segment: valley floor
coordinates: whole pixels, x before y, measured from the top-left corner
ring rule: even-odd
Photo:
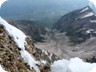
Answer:
[[[66,33],[60,33],[56,31],[54,32],[50,32],[46,34],[45,39],[47,39],[43,42],[41,42],[35,43],[35,45],[36,47],[41,49],[48,50],[50,52],[54,53],[58,56],[62,58],[70,59],[71,58],[75,57],[79,57],[83,59],[90,58],[96,55],[96,38],[95,37],[91,38],[85,42],[82,43],[74,46],[71,45],[68,38],[65,34]]]

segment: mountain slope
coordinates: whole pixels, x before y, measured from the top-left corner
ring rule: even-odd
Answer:
[[[43,51],[40,50],[35,48],[33,42],[32,44],[32,40],[22,32],[22,31],[15,27],[10,24],[1,17],[0,18],[0,72],[2,69],[2,72],[7,72],[5,71],[12,72],[92,72],[96,71],[96,63],[91,63],[93,64],[85,62],[79,58],[75,58],[68,60],[62,59],[64,60],[58,60],[59,58],[53,54],[51,52],[51,54],[46,51],[43,50]],[[1,67],[1,63],[2,65],[4,67]],[[4,69],[5,67],[6,71]],[[1,4],[0,7],[2,4],[1,2]],[[14,60],[15,57],[15,62]],[[54,65],[53,63],[54,61]],[[49,62],[49,66],[48,64]],[[55,61],[56,60],[58,61]]]
[[[5,20],[0,17],[0,64],[9,72],[19,72],[17,71],[22,72],[48,72],[50,71],[50,67],[51,63],[55,62],[53,61],[60,59],[55,55],[53,54],[43,50],[41,50],[37,48],[36,49],[31,39],[29,38],[31,37],[28,37],[20,30],[6,22]]]
[[[17,35],[18,38],[16,39],[20,40],[21,39],[18,34],[13,33],[13,34],[11,33],[8,34],[7,28],[13,31],[14,31],[15,27],[9,25],[8,27],[4,26],[8,24],[7,23],[6,21],[5,23],[3,19],[0,19],[0,70],[2,70],[2,72],[7,72],[5,71],[10,72],[82,72],[80,71],[85,72],[94,72],[95,68],[96,68],[96,64],[94,62],[93,64],[84,62],[84,61],[78,58],[74,58],[69,60],[61,59],[63,60],[58,60],[59,58],[53,54],[51,52],[51,54],[46,51],[35,48],[30,38],[28,36],[25,41],[26,41],[27,44],[25,44],[25,49],[20,46],[19,47],[18,41],[14,40],[15,37]],[[16,31],[17,29],[19,33],[19,31],[17,28]],[[16,35],[14,36],[12,35]],[[1,66],[2,64],[2,68]],[[3,70],[4,69],[6,70]]]
[[[54,25],[53,30],[48,32],[45,37],[45,42],[39,42],[36,44],[35,45],[41,49],[44,49],[56,54],[56,55],[61,57],[64,58],[69,59],[75,57],[79,57],[83,59],[90,59],[96,57],[95,54],[96,56],[96,43],[95,45],[96,41],[96,21],[95,23],[96,18],[95,14],[89,6],[87,6],[83,8],[78,10],[73,11],[65,15]]]
[[[45,35],[46,31],[44,27],[37,23],[33,21],[27,20],[11,20],[7,22],[9,22],[9,23],[23,31],[26,35],[30,36],[35,42],[38,42],[43,41],[44,38],[40,35]]]
[[[60,31],[61,32],[66,32],[66,35],[70,37],[70,41],[74,43],[75,44],[81,43],[85,41],[90,38],[90,31],[93,37],[94,36],[96,35],[95,30],[96,32],[96,27],[95,23],[96,25],[95,19],[96,21],[96,16],[92,9],[88,6],[87,6],[83,8],[78,10],[73,11],[65,15],[54,25],[53,29],[56,29]],[[89,34],[88,32],[89,30]]]

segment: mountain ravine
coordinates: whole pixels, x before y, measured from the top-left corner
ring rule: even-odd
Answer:
[[[9,23],[23,31],[26,35],[28,35],[32,38],[34,42],[40,42],[44,40],[45,39],[41,36],[44,35],[45,35],[46,31],[44,27],[36,22],[35,21],[27,20],[8,20]]]
[[[45,42],[39,42],[35,44],[35,45],[41,49],[44,49],[49,51],[50,52],[54,53],[58,56],[69,59],[75,57],[79,57],[83,59],[88,58],[90,59],[91,58],[94,56],[96,56],[96,16],[93,10],[88,6],[85,7],[71,12],[70,12],[59,19],[55,25],[54,23],[53,29],[48,31],[48,32],[45,37],[46,38]]]

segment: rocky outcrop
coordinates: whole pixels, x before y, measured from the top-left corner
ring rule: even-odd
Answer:
[[[94,56],[91,58],[86,59],[86,62],[96,63],[96,56]]]
[[[4,29],[3,26],[0,26],[0,63],[5,70],[9,72],[35,72],[34,69],[30,69],[28,65],[25,63],[21,57],[20,53],[19,52],[20,50],[16,44],[10,36],[8,36],[8,35]],[[30,53],[32,57],[34,57],[35,60],[39,62],[39,64],[37,65],[39,68],[41,72],[48,72],[50,71],[50,67],[51,63],[55,62],[53,61],[60,59],[55,55],[46,51],[42,50],[39,49],[34,46],[33,42],[30,37],[27,37],[26,39],[27,45],[25,46],[26,50]]]

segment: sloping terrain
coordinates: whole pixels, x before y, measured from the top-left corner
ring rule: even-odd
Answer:
[[[66,32],[66,35],[70,38],[70,42],[72,42],[74,44],[79,44],[85,41],[90,38],[90,34],[91,32],[92,36],[96,36],[96,32],[95,34],[96,28],[96,23],[95,19],[96,21],[96,16],[92,9],[88,6],[87,6],[83,8],[78,10],[73,11],[65,15],[58,21],[57,22],[54,26],[53,29],[56,29],[60,31],[61,32]]]
[[[20,54],[15,42],[12,40],[10,38],[5,32],[3,29],[3,28],[0,27],[0,64],[4,67],[6,71],[13,72],[19,72],[17,71],[22,72],[29,72],[27,71],[31,72],[32,71],[28,69],[28,67],[24,62],[20,56]]]
[[[38,42],[43,41],[43,37],[40,35],[44,35],[46,32],[45,28],[39,24],[33,21],[27,20],[11,20],[7,22],[9,22],[9,23],[23,31],[26,35],[30,36],[33,40]]]
[[[30,67],[24,60],[23,58],[22,60],[22,54],[23,54],[21,49],[19,48],[18,47],[18,46],[14,40],[13,42],[13,38],[8,35],[8,33],[6,33],[6,29],[5,31],[4,26],[0,25],[0,63],[6,71],[11,72],[35,72],[34,68],[30,69]],[[55,62],[53,61],[60,59],[55,55],[53,54],[48,52],[48,51],[41,50],[35,47],[30,37],[27,37],[26,39],[27,45],[25,45],[26,50],[29,52],[34,59],[35,60],[39,62],[39,64],[37,63],[39,65],[37,65],[39,68],[41,72],[48,72],[50,71],[50,67],[51,63]]]
[[[87,6],[83,8],[78,10],[73,11],[65,15],[54,25],[53,30],[51,30],[46,34],[45,39],[46,39],[45,42],[40,42],[36,44],[36,46],[42,49],[44,49],[54,53],[62,58],[62,57],[65,58],[69,59],[75,57],[79,57],[83,59],[92,59],[90,58],[95,57],[96,53],[96,24],[95,19],[96,21],[96,16],[95,14],[89,6]]]
[[[83,71],[88,72],[92,71],[93,72],[96,70],[96,66],[95,62],[94,64],[84,62],[84,61],[78,58],[74,58],[69,60],[61,59],[63,60],[58,60],[59,58],[55,55],[46,51],[35,48],[33,43],[31,39],[28,36],[26,39],[27,45],[25,45],[26,51],[28,51],[35,60],[39,62],[39,63],[36,64],[37,67],[38,65],[39,70],[40,68],[40,72],[79,72]],[[16,43],[6,32],[3,27],[4,26],[0,26],[0,71],[5,72],[39,72],[39,71],[35,71],[34,66],[31,70],[30,67],[24,60],[20,54],[20,51],[22,51],[16,44]]]
[[[96,55],[96,37],[91,38],[84,42],[83,43],[72,46],[70,42],[69,43],[69,38],[64,34],[66,33],[59,33],[57,31],[54,37],[54,39],[50,37],[51,38],[49,38],[44,42],[40,43],[42,42],[39,42],[35,44],[36,46],[37,47],[41,49],[48,50],[50,52],[54,53],[58,56],[62,58],[66,58],[69,59],[75,57],[79,57],[83,59],[90,59],[94,56]]]

